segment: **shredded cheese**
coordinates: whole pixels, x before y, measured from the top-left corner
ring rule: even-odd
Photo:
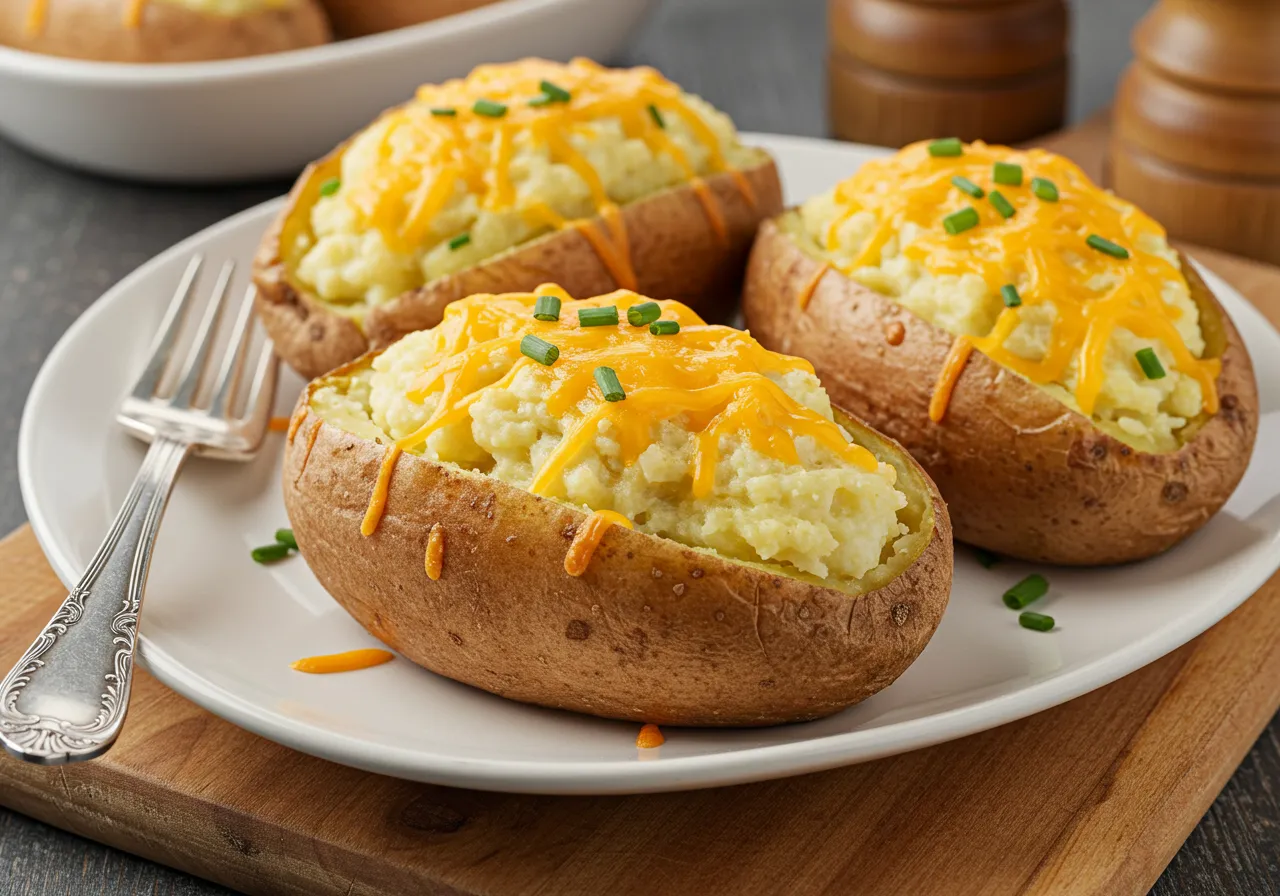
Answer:
[[[445,544],[443,528],[440,523],[434,523],[429,531],[424,560],[424,567],[427,577],[433,581],[437,580],[441,577]]]
[[[636,747],[642,749],[650,749],[659,747],[665,743],[665,738],[658,725],[650,723],[642,726],[636,740]]]
[[[848,441],[838,425],[792,399],[766,374],[814,370],[806,360],[767,351],[747,333],[724,326],[709,326],[682,302],[658,300],[662,318],[680,323],[678,334],[658,337],[627,322],[626,308],[649,300],[626,289],[578,302],[550,283],[531,293],[473,296],[446,306],[442,323],[432,330],[432,362],[414,381],[406,397],[421,404],[429,396],[440,396],[435,408],[423,425],[396,443],[395,450],[415,451],[436,431],[468,419],[471,405],[489,388],[505,388],[519,371],[527,370],[540,381],[548,413],[559,419],[575,408],[582,411],[535,474],[529,489],[533,494],[550,495],[563,474],[606,424],[620,446],[622,462],[631,465],[651,445],[657,422],[683,414],[694,435],[692,494],[705,498],[713,489],[721,435],[744,433],[755,450],[786,463],[799,463],[794,438],[804,435],[867,472],[878,469],[876,458],[864,448]],[[530,333],[558,347],[560,357],[549,367],[520,354],[520,340]],[[624,401],[605,402],[594,377],[596,367],[611,367],[626,390]],[[580,327],[578,309],[616,306],[620,323],[613,326]],[[559,296],[563,305],[558,321],[534,320],[532,309],[539,294]],[[372,532],[385,497],[385,484],[375,488],[365,526]],[[509,366],[495,382],[484,371],[498,361]],[[379,480],[390,476],[386,462]]]
[[[1200,383],[1204,412],[1217,412],[1216,380],[1221,368],[1220,358],[1195,358],[1173,323],[1181,311],[1163,300],[1162,283],[1184,277],[1176,263],[1143,247],[1152,237],[1165,238],[1164,228],[1131,204],[1096,186],[1072,161],[1043,150],[1020,151],[978,142],[965,145],[961,156],[930,156],[927,142],[919,142],[886,159],[871,161],[835,189],[838,212],[825,234],[828,251],[838,247],[840,227],[860,210],[875,213],[876,225],[851,262],[840,267],[847,275],[865,266],[879,266],[885,245],[909,224],[919,229],[901,251],[934,276],[977,273],[993,292],[1015,281],[1023,303],[1002,310],[989,333],[973,338],[970,346],[1038,384],[1062,383],[1073,358],[1080,357],[1074,398],[1085,415],[1092,414],[1106,374],[1104,360],[1111,333],[1120,326],[1145,339],[1160,340],[1174,356],[1177,369]],[[1048,301],[1056,310],[1048,352],[1040,360],[1025,359],[1004,346],[1026,309]],[[943,371],[930,410],[931,419],[940,420],[962,365],[958,341]],[[975,199],[956,190],[951,181],[957,175],[1002,193],[1016,211],[1008,220],[985,198]],[[967,205],[978,211],[979,225],[955,234],[945,231],[942,218]],[[1022,186],[995,185],[990,174],[996,161],[1022,166]],[[1121,260],[1088,247],[1085,239],[1093,233],[1124,245],[1131,257]],[[1049,178],[1057,187],[1058,201],[1044,201],[1029,186],[1033,177]]]
[[[802,286],[797,297],[797,304],[802,310],[807,308],[820,281],[831,268],[830,262],[824,262]]]
[[[326,674],[353,671],[368,668],[386,663],[394,659],[395,655],[389,651],[381,649],[367,648],[326,655],[313,656],[300,659],[291,664],[291,668],[297,671],[313,674]]]
[[[366,514],[361,525],[361,535],[368,537],[376,532],[385,509],[392,472],[402,450],[399,445],[392,445],[387,448],[375,482]]]
[[[944,417],[956,384],[974,348],[973,342],[969,337],[961,336],[954,340],[939,375],[928,409],[930,420],[938,424]]]
[[[607,529],[613,525],[620,525],[629,529],[633,528],[633,523],[624,516],[613,511],[605,510],[595,510],[578,528],[564,560],[564,570],[571,576],[579,577],[585,573],[595,552]]]

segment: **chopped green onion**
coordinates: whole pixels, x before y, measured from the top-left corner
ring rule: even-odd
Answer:
[[[1010,588],[1004,593],[1003,598],[1005,605],[1011,609],[1021,610],[1042,597],[1047,593],[1049,586],[1047,581],[1041,574],[1031,574]]]
[[[1166,377],[1166,372],[1160,360],[1152,348],[1148,347],[1136,352],[1135,356],[1148,380],[1160,379]]]
[[[1055,626],[1055,621],[1053,617],[1033,612],[1028,611],[1019,614],[1019,623],[1022,627],[1036,631],[1045,632],[1052,630]]]
[[[602,366],[596,368],[594,372],[594,378],[605,400],[611,402],[623,400],[626,396],[615,371],[608,367]]]
[[[984,549],[975,547],[973,550],[977,561],[985,568],[990,569],[999,562],[999,556],[991,552]]]
[[[557,102],[552,97],[544,93],[542,93],[527,102],[530,107],[543,107],[551,105]]]
[[[460,234],[449,240],[448,245],[450,250],[456,250],[470,243],[472,238],[469,232]]]
[[[319,191],[320,195],[326,197],[330,196],[337,192],[341,186],[341,180],[335,177],[327,180],[321,184]]]
[[[550,295],[542,295],[537,297],[534,308],[533,315],[535,319],[543,321],[554,321],[559,319],[561,307],[561,301],[558,297]]]
[[[952,138],[944,138],[932,141],[928,146],[928,151],[931,156],[936,157],[955,157],[963,155],[963,145],[959,138],[950,137]]]
[[[578,319],[581,327],[617,325],[619,320],[617,306],[603,306],[605,307],[582,308],[578,310]]]
[[[298,550],[298,546],[292,529],[288,528],[281,528],[276,531],[275,536],[276,542],[285,545],[292,550]]]
[[[430,109],[430,115],[437,117],[457,117],[457,109],[450,107],[436,107]]]
[[[652,335],[672,335],[680,332],[680,325],[677,321],[671,320],[659,320],[650,324],[649,330]]]
[[[473,104],[472,111],[479,115],[496,118],[505,116],[509,108],[504,104],[481,98]]]
[[[977,211],[972,206],[968,206],[947,216],[943,220],[944,228],[948,234],[955,235],[977,226],[980,219]]]
[[[963,192],[975,198],[982,198],[985,194],[982,188],[972,181],[962,176],[957,175],[951,178],[951,183]]]
[[[1103,253],[1119,259],[1128,259],[1130,255],[1128,250],[1121,246],[1096,234],[1090,234],[1086,240],[1087,245],[1094,249]]]
[[[570,92],[547,80],[541,80],[539,86],[544,95],[555,102],[566,103],[570,101],[571,97]]]
[[[528,334],[523,337],[520,344],[521,353],[545,366],[551,366],[559,358],[559,349],[554,345],[532,334]]]
[[[627,320],[633,326],[647,326],[660,318],[661,314],[661,307],[655,302],[647,302],[632,306],[627,309]]]
[[[1019,307],[1022,303],[1020,295],[1015,285],[1011,284],[1002,285],[1000,292],[1005,306],[1010,308]]]
[[[1043,201],[1052,202],[1057,202],[1059,199],[1059,195],[1056,185],[1051,181],[1047,179],[1039,177],[1034,177],[1031,182],[1031,187],[1034,194]]]
[[[664,118],[657,106],[652,103],[648,105],[648,111],[655,124],[660,128],[665,129],[666,126]]]
[[[995,162],[993,168],[993,179],[996,183],[1009,186],[1021,186],[1023,177],[1023,171],[1021,166],[1017,164],[1001,162]]]
[[[255,548],[251,551],[251,558],[256,562],[262,564],[272,563],[283,559],[289,555],[290,549],[288,545],[278,542],[271,544],[262,546]]]
[[[1016,211],[1012,204],[998,190],[993,190],[988,196],[988,200],[1004,218],[1008,219],[1014,216]]]

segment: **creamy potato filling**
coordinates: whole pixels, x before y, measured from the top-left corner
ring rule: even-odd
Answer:
[[[413,449],[428,459],[454,464],[585,509],[615,511],[630,519],[638,530],[744,561],[765,564],[846,589],[896,570],[919,550],[924,497],[910,496],[897,468],[885,462],[853,463],[823,440],[807,434],[794,436],[794,458],[780,458],[754,446],[751,431],[726,432],[717,437],[714,478],[704,495],[694,486],[698,437],[707,427],[697,412],[656,415],[642,424],[643,451],[628,459],[626,446],[637,437],[633,419],[622,430],[604,417],[544,489],[536,485],[547,464],[580,422],[601,407],[600,397],[589,395],[558,413],[550,406],[544,368],[531,364],[514,369],[519,357],[496,345],[467,366],[476,386],[457,421],[439,427]],[[371,370],[318,387],[312,405],[332,422],[361,437],[387,443],[409,439],[442,413],[443,392],[420,395],[422,376],[441,360],[442,338],[433,330],[407,336],[375,358]],[[835,431],[846,445],[850,436],[835,424],[827,394],[806,365],[762,372],[792,407]],[[739,331],[705,327],[706,332],[722,330],[772,356]],[[642,413],[638,389],[616,406],[636,400],[636,414]]]
[[[684,93],[649,69],[607,70],[581,60],[565,65],[532,60],[508,66],[481,67],[465,80],[424,88],[414,103],[385,115],[356,137],[343,155],[331,189],[310,207],[310,227],[300,229],[289,253],[298,259],[293,275],[320,299],[354,309],[379,304],[440,277],[462,270],[568,223],[597,216],[606,205],[623,205],[719,171],[749,168],[763,161],[763,153],[741,145],[731,120],[698,97]],[[529,108],[544,81],[570,90],[570,100]],[[481,100],[499,101],[506,111],[499,117],[474,113],[474,104]],[[637,91],[652,91],[654,102],[632,101]],[[625,248],[625,234],[609,233],[608,237]]]
[[[802,234],[840,270],[956,336],[992,338],[1004,316],[1011,319],[998,344],[1013,360],[1039,366],[1062,347],[1061,298],[1071,292],[1073,307],[1108,301],[1131,277],[1158,292],[1158,312],[1137,314],[1147,322],[1158,316],[1168,321],[1176,346],[1167,338],[1138,335],[1121,321],[1105,337],[1099,388],[1087,415],[1110,434],[1146,452],[1175,451],[1182,443],[1181,432],[1206,406],[1202,382],[1180,363],[1177,348],[1200,360],[1206,349],[1197,306],[1164,231],[1131,206],[1116,212],[1129,229],[1109,234],[1133,251],[1130,259],[1105,258],[1086,246],[1084,233],[1061,235],[1079,223],[1064,219],[1062,232],[1041,243],[1033,228],[1052,224],[1031,221],[1036,214],[1068,214],[1067,203],[1092,203],[1100,192],[1075,168],[1048,154],[1007,153],[1024,168],[1022,186],[999,185],[991,180],[989,154],[984,154],[981,168],[967,170],[986,192],[998,189],[1017,205],[1016,215],[1006,226],[985,198],[976,200],[950,185],[946,168],[931,180],[925,168],[951,160],[928,160],[919,144],[910,165],[914,179],[905,186],[897,182],[906,167],[898,157],[884,164],[883,193],[914,189],[936,193],[940,202],[930,211],[850,198],[838,188],[807,200],[800,209]],[[1078,411],[1085,335],[1081,330],[1062,369],[1050,379],[1030,377],[1068,407]],[[942,216],[968,205],[982,211],[982,224],[955,238],[944,235]],[[1057,203],[1046,203],[1032,193],[1029,181],[1039,171],[1052,167],[1059,196]],[[1142,349],[1153,349],[1166,375],[1149,378],[1136,358]],[[1024,297],[1039,294],[1016,309],[1007,308],[1000,289],[1010,283]],[[1030,235],[997,240],[976,235],[996,232],[1019,221]],[[957,258],[947,241],[957,242],[971,236],[972,261]],[[1042,253],[1039,273],[1028,262],[1034,253]],[[1103,193],[1117,208],[1128,205]]]

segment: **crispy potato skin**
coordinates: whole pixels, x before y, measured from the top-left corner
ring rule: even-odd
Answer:
[[[281,249],[288,232],[308,226],[310,209],[318,197],[319,184],[339,171],[341,148],[305,170],[261,244],[254,263],[258,311],[282,358],[301,374],[312,379],[353,359],[369,348],[383,348],[408,333],[439,324],[446,304],[476,293],[530,291],[542,283],[555,282],[577,297],[604,294],[619,286],[588,240],[575,227],[552,232],[502,253],[477,266],[438,279],[370,310],[362,327],[326,305],[290,277]],[[728,172],[706,178],[706,183],[723,214],[727,239],[720,240],[695,192],[687,186],[663,191],[621,208],[639,293],[683,302],[712,322],[727,317],[737,299],[748,254],[759,222],[781,211],[781,185],[772,159],[744,172],[756,197],[755,205],[747,201]]]
[[[123,24],[127,0],[49,0],[43,29],[35,36],[28,35],[25,22],[31,0],[0,0],[0,44],[48,55],[90,60],[136,63],[178,62],[223,59],[272,53],[327,43],[332,39],[329,23],[316,0],[298,0],[289,7],[263,10],[238,16],[215,16],[160,2],[147,3],[140,25],[134,29]]]
[[[975,351],[961,374],[943,422],[935,425],[928,417],[929,400],[954,337],[832,268],[822,278],[805,310],[796,301],[801,287],[821,266],[773,221],[764,223],[751,257],[744,292],[744,312],[751,334],[771,349],[809,358],[833,400],[905,446],[937,482],[949,505],[957,538],[1001,554],[1044,563],[1098,565],[1132,561],[1161,553],[1202,526],[1228,499],[1248,465],[1258,425],[1258,401],[1251,361],[1229,317],[1185,258],[1182,267],[1201,310],[1217,317],[1224,346],[1218,389],[1222,408],[1178,452],[1145,454],[1115,439],[1026,380]]]
[[[914,661],[936,629],[948,600],[953,552],[946,508],[931,482],[933,538],[913,564],[883,588],[857,597],[695,551],[674,542],[616,526],[609,528],[583,576],[572,578],[563,569],[564,554],[585,514],[501,482],[412,456],[401,456],[393,473],[385,515],[373,536],[361,537],[360,525],[385,449],[324,422],[307,409],[305,394],[296,413],[306,415],[286,453],[283,478],[285,503],[302,553],[321,583],[352,616],[387,645],[432,671],[514,700],[625,720],[699,726],[752,726],[820,718],[858,702],[890,684]],[[442,576],[433,582],[423,570],[427,538],[435,522],[446,530]],[[319,426],[313,448],[305,450],[313,427]]]
[[[430,21],[491,4],[497,0],[375,0],[321,0],[339,36],[347,38],[373,34]]]

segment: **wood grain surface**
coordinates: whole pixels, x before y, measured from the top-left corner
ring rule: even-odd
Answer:
[[[65,328],[106,288],[156,252],[203,227],[287,188],[281,183],[211,189],[142,186],[86,176],[36,159],[0,140],[0,532],[24,520],[16,479],[15,452],[18,420],[28,389],[41,361]],[[825,134],[824,65],[824,0],[665,0],[619,61],[652,64],[733,115],[742,128],[814,136]],[[1280,724],[1271,724],[1152,889],[1152,896],[1218,895],[1274,896],[1280,889]],[[28,896],[104,896],[123,893],[156,896],[229,896],[231,891],[0,808],[0,894]],[[1128,54],[1130,28],[1151,0],[1072,0],[1073,37],[1070,107],[1074,119],[1108,101]],[[664,876],[659,869],[649,872],[657,893]]]

